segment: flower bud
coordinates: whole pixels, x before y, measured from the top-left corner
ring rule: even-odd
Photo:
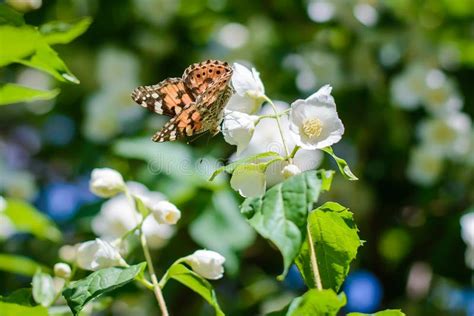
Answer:
[[[80,244],[77,244],[73,245],[66,245],[62,246],[59,250],[59,258],[64,261],[67,262],[71,263],[75,262],[77,254],[77,250]]]
[[[193,254],[188,256],[186,259],[187,262],[196,273],[207,279],[214,280],[222,278],[224,271],[223,265],[226,259],[223,256],[216,252],[208,250],[196,250]]]
[[[106,198],[111,197],[125,190],[125,184],[123,179],[120,173],[115,170],[108,168],[97,168],[92,171],[91,175],[91,179],[89,184],[90,188],[90,191],[100,197]]]
[[[126,263],[121,256],[118,250],[110,243],[97,238],[97,239],[81,243],[79,247],[78,246],[76,261],[79,267],[85,270],[97,271],[98,270],[104,268],[116,266],[122,266],[126,265]]]
[[[175,205],[167,201],[160,201],[152,206],[152,214],[156,221],[160,224],[164,224],[173,225],[177,223],[181,216],[181,212]]]
[[[57,277],[65,279],[69,279],[71,275],[71,270],[70,266],[66,263],[59,262],[54,265],[54,273]]]
[[[299,167],[293,164],[288,164],[290,165],[285,166],[281,172],[284,178],[287,179],[291,177],[301,173],[301,171]]]

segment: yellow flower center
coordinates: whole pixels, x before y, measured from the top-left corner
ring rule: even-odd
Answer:
[[[304,122],[302,128],[303,132],[310,138],[316,137],[320,136],[321,132],[322,132],[323,126],[322,122],[317,118],[312,118],[305,121]]]

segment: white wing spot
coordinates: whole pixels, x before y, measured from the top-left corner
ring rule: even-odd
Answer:
[[[152,93],[151,97],[152,96],[155,100],[156,99],[159,97],[157,93]]]
[[[163,114],[162,106],[161,102],[157,101],[154,103],[155,109],[154,107],[155,112],[159,114]]]

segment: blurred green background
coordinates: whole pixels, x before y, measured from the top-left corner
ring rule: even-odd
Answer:
[[[474,224],[461,226],[460,217],[474,207],[474,135],[471,121],[474,114],[474,2],[469,0],[412,1],[406,0],[318,0],[296,1],[277,0],[249,1],[139,0],[121,1],[103,0],[20,1],[8,0],[8,5],[24,11],[27,24],[38,25],[54,20],[70,21],[89,16],[93,21],[88,31],[70,44],[55,46],[61,57],[80,81],[80,85],[59,83],[46,74],[20,65],[13,65],[0,69],[0,79],[42,89],[62,88],[56,100],[4,106],[0,110],[0,194],[29,201],[56,221],[65,235],[63,243],[70,244],[95,237],[90,224],[103,203],[88,192],[88,176],[94,167],[110,167],[121,171],[125,178],[143,183],[150,189],[162,192],[181,208],[183,215],[175,235],[154,252],[160,273],[177,258],[204,247],[221,251],[227,257],[226,278],[214,283],[221,306],[230,315],[256,315],[277,309],[305,290],[295,268],[283,283],[274,279],[282,267],[278,252],[249,229],[238,213],[239,198],[228,188],[227,180],[210,183],[205,180],[216,161],[225,161],[236,149],[224,142],[221,135],[211,138],[206,135],[190,143],[154,144],[148,138],[167,120],[132,103],[130,93],[136,86],[154,84],[166,78],[179,76],[189,64],[211,58],[253,65],[259,71],[267,93],[273,99],[290,103],[298,98],[305,98],[324,84],[330,84],[346,131],[342,141],[334,147],[337,154],[347,160],[360,180],[350,183],[337,174],[331,191],[323,199],[336,201],[350,208],[355,214],[361,238],[367,241],[361,249],[344,286],[349,301],[344,311],[371,312],[385,308],[401,308],[408,315],[474,315],[473,271],[474,267]],[[0,229],[0,251],[25,255],[51,267],[58,260],[59,244],[32,238],[24,234],[8,234]],[[96,315],[149,315],[158,313],[152,295],[130,286],[115,293],[113,301],[102,301],[108,307]],[[210,315],[212,309],[190,290],[175,284],[164,292],[173,315]],[[0,271],[0,294],[4,295],[29,283],[31,279]],[[325,159],[320,166],[336,169],[330,160]]]

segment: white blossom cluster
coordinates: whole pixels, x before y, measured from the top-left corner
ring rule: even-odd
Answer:
[[[408,176],[413,182],[427,186],[433,184],[439,177],[442,171],[445,160],[462,161],[472,166],[474,162],[474,132],[472,128],[472,120],[468,115],[462,112],[463,100],[453,79],[447,77],[445,73],[439,69],[429,67],[422,64],[412,64],[392,81],[391,94],[394,104],[406,110],[413,110],[422,106],[429,116],[423,119],[417,127],[417,135],[420,141],[418,145],[412,150],[407,171]]]
[[[134,234],[139,230],[144,236],[150,249],[157,249],[163,247],[173,235],[175,231],[175,226],[181,218],[181,211],[172,203],[165,200],[165,196],[159,192],[149,190],[142,184],[135,182],[125,182],[122,176],[118,171],[108,168],[93,169],[89,185],[92,192],[98,196],[110,199],[103,203],[100,212],[92,221],[92,229],[98,238],[73,245],[64,245],[59,251],[59,257],[64,261],[85,270],[96,271],[104,268],[116,266],[128,266],[126,261],[127,249],[126,237]],[[213,280],[221,278],[224,272],[223,265],[226,259],[214,251],[206,250],[199,250],[194,253],[179,260],[186,263],[198,274],[205,278]],[[62,262],[55,265],[54,270],[56,276],[68,279],[71,275],[71,267],[67,264]],[[150,213],[143,215],[136,205],[138,199]]]
[[[224,138],[229,144],[238,146],[232,160],[236,160],[262,153],[272,151],[284,158],[296,150],[296,154],[290,159],[283,159],[265,167],[259,163],[252,163],[237,167],[234,171],[229,184],[244,197],[258,196],[263,195],[267,186],[271,186],[303,171],[314,169],[319,165],[321,158],[321,149],[337,143],[341,138],[344,132],[344,127],[338,116],[334,99],[331,94],[332,87],[326,85],[304,100],[296,100],[290,105],[283,102],[272,102],[265,94],[265,90],[259,74],[254,67],[250,69],[235,62],[232,83],[236,93],[231,97],[225,110],[222,131]],[[262,103],[266,101],[269,103],[262,108]]]

